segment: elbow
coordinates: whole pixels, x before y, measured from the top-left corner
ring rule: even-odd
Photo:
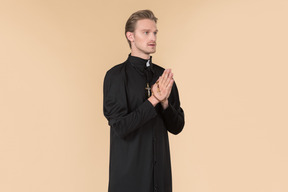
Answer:
[[[184,120],[180,122],[178,122],[177,126],[173,127],[169,129],[169,132],[175,135],[177,135],[182,132],[183,129],[185,124]]]
[[[115,135],[116,136],[123,140],[125,140],[127,138],[128,134],[120,129],[119,127],[113,127],[115,126],[111,127],[111,131],[112,129]]]
[[[125,140],[126,136],[124,133],[120,132],[115,130],[115,132],[116,136],[123,140]]]
[[[127,133],[122,127],[119,123],[120,122],[112,122],[114,123],[110,123],[111,130],[113,133],[113,135],[121,139],[125,140],[128,134]]]

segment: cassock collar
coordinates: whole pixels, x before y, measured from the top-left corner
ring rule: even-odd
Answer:
[[[131,54],[129,54],[128,60],[131,65],[142,72],[144,71],[146,67],[146,62],[147,64],[148,60],[140,58],[140,57],[131,56]],[[152,61],[152,57],[151,55],[149,60],[150,66],[150,68],[153,73],[154,73]]]

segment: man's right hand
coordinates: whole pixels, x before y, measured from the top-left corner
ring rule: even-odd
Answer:
[[[172,70],[171,69],[167,69],[163,72],[162,76],[160,76],[156,83],[152,86],[152,96],[148,99],[155,107],[160,101],[164,109],[168,107],[168,99],[170,95],[173,84],[174,83]]]

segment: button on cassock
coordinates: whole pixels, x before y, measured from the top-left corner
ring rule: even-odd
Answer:
[[[158,187],[156,186],[154,186],[154,192],[157,192],[158,191]]]

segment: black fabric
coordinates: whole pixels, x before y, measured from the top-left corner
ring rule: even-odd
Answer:
[[[145,71],[147,60],[146,60],[129,55],[128,59],[123,63],[111,68],[106,74],[104,81],[104,107],[103,105],[104,114],[107,119],[110,126],[110,154],[109,183],[108,192],[150,192],[154,191],[163,192],[172,192],[171,168],[168,135],[167,131],[176,134],[180,133],[184,126],[184,113],[181,108],[176,84],[174,83],[169,100],[169,107],[164,111],[159,103],[155,108],[147,99],[147,91],[145,89],[148,79]],[[152,76],[150,82],[152,86],[163,72],[164,69],[152,63],[150,58],[150,68]]]
[[[146,86],[147,94],[147,98],[148,98],[150,97],[152,93],[151,86],[151,82],[153,78],[153,73],[151,69],[151,66],[147,66],[149,67],[145,67],[146,83],[147,81]]]
[[[153,73],[151,67],[151,66],[145,68],[146,79],[148,83],[151,83],[153,77]]]

